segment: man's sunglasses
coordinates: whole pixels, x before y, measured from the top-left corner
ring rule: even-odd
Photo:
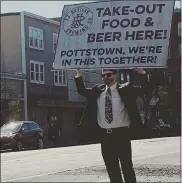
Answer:
[[[101,77],[104,78],[105,76],[110,77],[114,74],[112,73],[109,73],[105,74],[101,74]]]

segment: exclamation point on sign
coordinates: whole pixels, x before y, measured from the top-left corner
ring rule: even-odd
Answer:
[[[168,38],[166,37],[167,33],[167,30],[164,30],[164,35],[163,39],[164,39]]]
[[[156,55],[155,58],[154,63],[156,63],[157,57]]]

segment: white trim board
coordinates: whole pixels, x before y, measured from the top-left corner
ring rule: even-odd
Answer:
[[[26,69],[27,69],[26,66],[26,60],[25,45],[25,30],[24,17],[25,19],[24,14],[24,12],[21,12],[20,16],[21,20],[21,55],[22,67],[22,71],[25,76],[26,76],[26,72],[27,74]],[[25,77],[23,86],[24,94],[24,119],[27,120],[28,118],[28,113],[27,98],[27,80]]]

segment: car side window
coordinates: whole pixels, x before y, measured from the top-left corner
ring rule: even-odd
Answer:
[[[21,128],[23,132],[24,131],[28,131],[29,130],[27,124],[23,124]]]
[[[32,130],[36,129],[33,124],[34,123],[28,123],[28,129],[30,130]]]
[[[33,124],[36,130],[37,129],[39,128],[38,124],[34,123]]]

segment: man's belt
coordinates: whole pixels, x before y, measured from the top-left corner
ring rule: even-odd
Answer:
[[[111,134],[116,132],[129,129],[127,126],[125,127],[111,128],[104,129],[103,127],[103,129],[107,134]]]

